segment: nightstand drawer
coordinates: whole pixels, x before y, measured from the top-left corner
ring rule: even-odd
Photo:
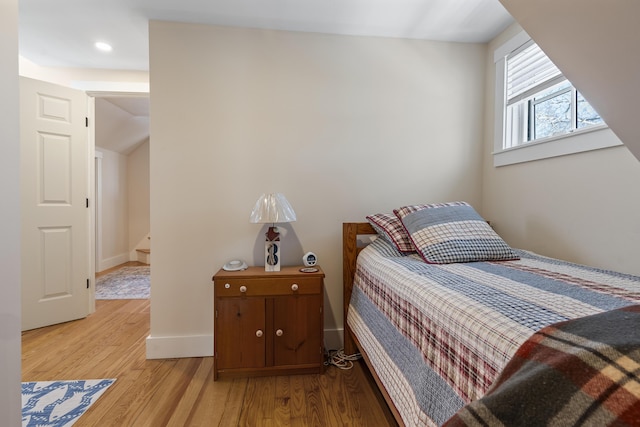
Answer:
[[[215,288],[215,294],[220,297],[255,296],[302,295],[317,294],[322,292],[322,279],[314,278],[274,278],[272,279],[236,279],[216,280],[214,284]]]

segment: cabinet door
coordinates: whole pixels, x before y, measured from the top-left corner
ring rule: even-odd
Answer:
[[[322,294],[314,295],[300,295],[274,298],[274,338],[274,366],[309,364],[321,364],[323,360],[322,350],[323,320],[322,310],[323,298]]]
[[[215,322],[217,369],[246,368],[259,368],[265,366],[265,298],[232,298],[221,298],[217,300],[217,315]]]

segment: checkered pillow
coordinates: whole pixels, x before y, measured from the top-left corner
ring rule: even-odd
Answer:
[[[406,206],[393,211],[404,226],[418,252],[427,263],[440,264],[464,262],[510,260],[519,258],[515,252],[500,238],[480,215],[467,202],[454,202],[442,204]]]
[[[399,251],[404,253],[415,252],[416,250],[401,222],[398,217],[393,214],[381,213],[367,216],[367,219],[379,236],[392,243]]]

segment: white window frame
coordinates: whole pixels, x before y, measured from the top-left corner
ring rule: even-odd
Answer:
[[[506,135],[506,60],[507,56],[532,39],[526,32],[522,31],[494,51],[494,60],[496,72],[495,81],[495,99],[494,148],[493,155],[495,168],[496,167],[583,152],[622,145],[622,143],[605,124],[592,126],[576,130],[570,133],[550,137],[507,148],[504,148]]]

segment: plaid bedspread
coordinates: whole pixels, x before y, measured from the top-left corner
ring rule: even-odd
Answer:
[[[442,425],[462,407],[484,395],[522,344],[537,331],[552,324],[621,308],[640,302],[640,277],[586,267],[544,257],[525,251],[517,251],[522,259],[515,261],[489,262],[437,265],[424,263],[417,255],[404,256],[380,238],[360,253],[347,320],[407,426]]]
[[[488,393],[483,397],[467,405],[444,425],[448,427],[471,426],[539,426],[546,425],[569,426],[640,426],[640,305],[629,307],[559,323],[542,329],[523,344]]]

